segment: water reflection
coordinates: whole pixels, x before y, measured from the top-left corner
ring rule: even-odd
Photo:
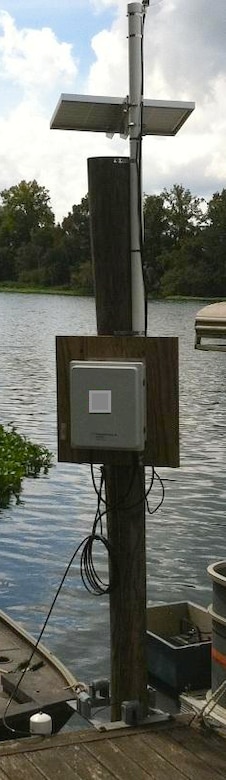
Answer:
[[[189,599],[205,605],[211,600],[211,587],[205,569],[210,562],[226,556],[226,522],[225,511],[226,481],[226,424],[225,420],[226,400],[225,386],[226,360],[224,353],[194,352],[194,320],[198,304],[166,302],[149,304],[148,335],[180,335],[180,389],[181,469],[160,469],[161,475],[165,480],[166,494],[165,502],[157,514],[147,518],[147,587],[149,601]],[[9,611],[31,631],[37,635],[65,568],[76,546],[90,530],[96,507],[88,466],[56,464],[47,478],[26,481],[23,504],[9,508],[0,515],[1,548],[0,565],[1,607]],[[13,421],[19,431],[46,445],[56,454],[55,334],[96,333],[94,300],[61,296],[0,294],[0,418],[1,422]],[[74,564],[47,628],[45,641],[81,678],[107,673],[109,665],[108,600],[89,596],[81,585],[78,562]],[[160,499],[157,485],[150,502],[152,506]],[[147,483],[151,473],[147,468]]]

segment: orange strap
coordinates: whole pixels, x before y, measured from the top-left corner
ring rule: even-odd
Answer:
[[[214,648],[212,646],[212,659],[218,663],[222,666],[226,667],[226,655],[225,655]]]

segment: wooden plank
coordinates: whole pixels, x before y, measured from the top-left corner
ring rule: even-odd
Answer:
[[[203,733],[199,733],[193,729],[187,729],[185,730],[178,727],[178,729],[174,729],[172,735],[173,740],[174,740],[185,747],[192,753],[196,755],[205,762],[216,772],[221,776],[225,778],[226,776],[226,742],[222,739],[220,745],[219,739],[215,738],[213,734],[208,731]]]
[[[108,359],[121,359],[144,360],[146,364],[147,388],[147,441],[144,453],[144,465],[167,466],[175,467],[179,465],[179,409],[178,376],[178,338],[115,337],[105,336],[58,336],[56,340],[57,354],[57,386],[58,408],[58,452],[59,460],[65,462],[84,462],[103,463],[111,465],[128,465],[133,463],[133,454],[125,452],[116,452],[108,450],[100,450],[72,449],[70,443],[70,411],[69,388],[69,364],[71,360]]]
[[[94,729],[71,732],[63,732],[43,738],[42,736],[35,736],[18,740],[14,739],[0,743],[0,758],[5,755],[24,754],[46,750],[53,747],[55,748],[79,744],[82,745],[92,742],[98,742],[116,738],[121,738],[127,735],[131,738],[138,735],[150,733],[150,725],[143,725],[138,727],[111,728],[109,737],[109,730],[105,729],[98,731]],[[172,734],[174,727],[174,721],[170,721],[170,724],[162,722],[158,729],[160,733],[165,732]],[[187,715],[179,716],[179,722],[185,723],[186,725],[190,723],[191,717]],[[178,718],[176,715],[175,720],[178,724]],[[153,726],[151,726],[152,733]]]
[[[54,748],[29,754],[29,761],[33,767],[40,771],[40,776],[44,776],[47,780],[81,780],[80,776],[64,761],[64,752],[61,748],[61,752],[57,751]]]
[[[40,780],[40,774],[38,770],[33,767],[31,763],[26,756],[16,755],[6,756],[0,759],[0,769],[3,769],[6,774],[6,777],[10,780]],[[1,773],[0,776],[1,779]]]
[[[86,748],[86,747],[75,745],[74,746],[66,747],[63,752],[64,757],[68,766],[70,766],[79,776],[83,780],[106,780],[112,780],[112,774],[105,767],[101,766]],[[59,747],[56,751],[61,753],[61,749]]]
[[[143,769],[155,780],[182,780],[184,777],[184,773],[183,775],[164,758],[153,750],[152,747],[151,740],[146,744],[141,740],[139,736],[133,736],[132,740],[129,736],[120,740],[120,746],[122,751],[134,761]],[[119,745],[119,740],[113,740],[113,744]]]
[[[29,753],[47,750],[52,747],[56,748],[79,744],[85,744],[91,742],[97,742],[109,739],[109,731],[96,731],[95,729],[91,730],[86,730],[71,732],[62,732],[58,734],[43,738],[42,736],[38,736],[26,738],[18,740],[10,740],[6,742],[0,742],[0,760],[2,756],[9,755]],[[117,728],[112,730],[111,731],[111,737],[117,736],[123,732]],[[137,733],[137,727],[135,730],[128,727],[128,731],[131,736],[135,733]]]
[[[63,732],[42,738],[42,736],[34,736],[17,740],[13,739],[0,743],[0,760],[3,755],[26,754],[46,750],[54,748],[63,747],[73,745],[83,745],[92,742],[99,742],[116,738],[122,738],[127,735],[131,738],[138,735],[152,733],[153,727],[148,724],[133,728],[129,727],[117,728],[111,728],[110,732],[106,729],[99,731],[94,729],[71,732]],[[169,723],[161,723],[158,729],[159,733],[163,733],[172,734],[174,727],[174,720]],[[179,716],[179,722],[185,723],[186,725],[190,723],[191,717],[187,715]],[[176,725],[178,722],[178,716],[175,717]]]
[[[5,774],[1,768],[0,771],[0,780],[10,780],[10,778],[8,774]]]
[[[111,772],[115,780],[141,780],[149,780],[152,778],[151,771],[151,766],[149,772],[142,769],[135,761],[125,754],[121,748],[121,742],[120,740],[119,745],[114,743],[112,739],[106,741],[97,743],[90,743],[86,745],[86,748],[97,761]]]
[[[163,733],[159,734],[153,730],[150,735],[142,735],[141,740],[146,744],[151,744],[152,748],[164,758],[169,761],[173,767],[177,767],[178,771],[182,773],[183,776],[189,780],[213,780],[213,772],[206,762],[205,763],[192,753],[185,747],[173,740],[173,734]]]

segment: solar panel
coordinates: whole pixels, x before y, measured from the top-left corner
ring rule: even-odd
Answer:
[[[111,133],[128,133],[128,121],[129,115],[127,99],[116,97],[111,98],[100,96],[92,96],[68,94],[62,94],[53,115],[50,125],[51,129],[57,129]],[[175,135],[195,108],[195,104],[190,102],[179,102],[151,100],[143,100],[142,135]]]

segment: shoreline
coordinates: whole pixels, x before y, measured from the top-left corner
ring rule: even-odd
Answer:
[[[78,297],[94,297],[93,294],[89,294],[78,290],[72,290],[69,288],[62,288],[58,287],[54,288],[50,287],[39,287],[25,286],[1,285],[0,283],[0,293],[9,293],[32,294],[40,294],[57,295],[64,295]]]
[[[94,294],[85,292],[81,290],[73,290],[69,288],[59,287],[39,287],[8,285],[0,284],[0,293],[11,293],[30,294],[45,295],[43,294],[52,295],[61,295],[77,297],[86,297],[95,298]],[[189,296],[177,295],[179,296],[169,296],[158,298],[148,296],[148,301],[155,302],[176,302],[197,301],[210,303],[217,302],[226,301],[225,297]]]

